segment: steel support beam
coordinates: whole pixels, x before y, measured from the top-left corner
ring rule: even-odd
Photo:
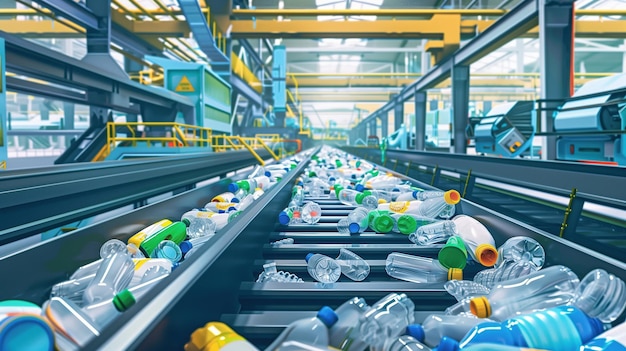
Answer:
[[[467,143],[465,132],[468,123],[469,105],[469,65],[458,65],[453,67],[452,72],[452,101],[453,123],[453,148],[451,151],[462,154],[466,153]]]
[[[542,106],[547,109],[542,111],[541,120],[541,132],[554,132],[552,116],[555,108],[561,103],[557,101],[570,97],[572,84],[573,46],[572,32],[573,18],[572,14],[574,0],[555,1],[551,0],[539,0],[540,47],[542,51],[540,55],[541,65],[540,73],[541,85],[541,99],[546,101]],[[556,159],[556,136],[547,136],[542,151],[542,158],[550,160]]]
[[[87,29],[99,29],[98,17],[90,8],[86,7],[75,1],[71,0],[35,0],[33,1],[44,7],[51,10],[56,15],[67,19]]]
[[[394,108],[394,132],[401,128],[401,126],[404,122],[404,102],[402,101],[397,101],[397,102]]]
[[[389,124],[389,114],[387,113],[383,113],[378,116],[380,120],[381,124],[381,136],[382,138],[386,138],[389,134],[388,126]],[[373,121],[373,125],[376,125],[375,121],[374,123]]]
[[[425,148],[426,122],[426,109],[427,93],[422,91],[417,93],[416,91],[414,99],[415,109],[414,121],[412,124],[415,129],[415,149],[422,152]]]

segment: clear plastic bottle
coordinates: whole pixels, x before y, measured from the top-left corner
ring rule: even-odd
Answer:
[[[192,210],[183,214],[180,221],[187,223],[187,227],[186,231],[187,235],[191,238],[195,238],[207,235],[213,235],[217,229],[216,224],[211,218],[212,212],[206,211]]]
[[[452,220],[447,220],[443,221],[436,221],[419,227],[415,233],[409,235],[409,240],[418,245],[429,245],[444,242],[457,233],[456,226]]]
[[[285,245],[289,245],[294,244],[294,239],[292,238],[283,238],[285,239],[278,240],[271,243],[270,244],[271,247],[279,247]]]
[[[412,201],[417,200],[417,194],[421,193],[419,191],[414,190],[410,191],[404,191],[399,194],[396,197],[394,201],[398,202],[403,201]]]
[[[134,263],[130,256],[127,252],[117,252],[104,258],[94,278],[86,288],[83,294],[83,300],[85,304],[91,304],[99,301],[111,299],[119,292],[127,287],[132,279],[134,272]]]
[[[236,197],[234,193],[232,192],[225,192],[215,196],[211,199],[211,202],[216,202],[229,203],[233,201]]]
[[[105,258],[110,255],[116,252],[121,252],[128,251],[127,244],[126,245],[123,241],[116,239],[110,239],[103,244],[100,249],[100,256],[101,258]]]
[[[271,262],[263,265],[264,271],[260,273],[256,281],[257,283],[268,282],[303,282],[303,280],[294,274],[288,272],[282,271],[277,271],[276,264],[275,262]]]
[[[71,301],[60,297],[53,297],[45,302],[42,308],[44,315],[58,333],[60,333],[75,344],[82,348],[86,346],[93,338],[100,335],[99,329],[95,322],[78,306]]]
[[[84,291],[91,282],[96,275],[96,273],[92,273],[92,274],[69,280],[56,284],[52,288],[51,292],[50,297],[64,297],[64,298],[72,301],[78,305],[82,305]]]
[[[463,239],[469,254],[473,260],[487,267],[491,267],[497,262],[498,254],[493,237],[486,227],[481,223],[472,217],[465,215],[456,215],[453,219],[457,229],[457,235]]]
[[[337,224],[337,229],[338,233],[343,234],[352,234],[350,230],[350,225],[352,224],[349,218],[348,217],[344,217],[339,220]]]
[[[167,259],[155,258],[145,258],[143,259],[133,259],[134,265],[135,265],[133,277],[129,285],[129,287],[140,283],[146,274],[150,269],[155,267],[159,267],[163,269],[169,273],[171,273],[173,265],[171,261]]]
[[[113,320],[133,305],[135,304],[136,300],[132,293],[128,290],[123,290],[110,300],[102,301],[83,307],[83,311],[91,318],[100,330],[101,330]]]
[[[363,259],[359,256],[351,251],[341,247],[339,255],[335,261],[340,265],[342,273],[346,276],[352,280],[357,281],[361,281],[365,279],[369,275],[370,271],[370,267],[368,263]]]
[[[364,207],[357,207],[349,213],[347,217],[349,221],[348,229],[350,234],[355,234],[364,232],[368,227],[369,210]]]
[[[290,206],[281,211],[278,216],[278,222],[282,225],[298,224],[302,222],[301,215],[301,207]]]
[[[525,276],[537,270],[534,265],[532,265],[522,262],[523,263],[511,260],[502,262],[497,268],[487,269],[479,272],[474,276],[474,281],[484,286],[490,290],[495,284],[509,280]]]
[[[431,351],[431,349],[427,346],[418,341],[417,339],[409,335],[403,335],[397,338],[387,340],[384,345],[383,351]]]
[[[405,330],[408,325],[414,323],[414,316],[415,304],[403,293],[399,294],[395,293],[391,293],[375,303],[362,315],[359,330],[359,338],[370,346],[379,348],[383,346],[386,340],[400,336]]]
[[[209,322],[204,327],[196,329],[191,335],[190,340],[184,347],[184,351],[211,351],[215,350],[226,351],[260,351],[256,347],[234,331],[230,327],[223,323],[219,322]]]
[[[338,192],[337,197],[339,201],[346,205],[353,206],[361,206],[365,207],[369,209],[376,209],[378,205],[378,201],[375,196],[362,193],[355,190],[347,189],[342,189]]]
[[[153,267],[147,272],[144,277],[140,282],[140,283],[127,289],[128,291],[132,293],[136,301],[142,300],[142,297],[156,285],[169,276],[169,273],[160,267]]]
[[[309,201],[304,204],[301,211],[301,217],[303,222],[309,224],[313,224],[317,223],[320,219],[322,214],[322,210],[320,206],[315,202]]]
[[[178,244],[170,240],[163,240],[158,244],[156,248],[152,254],[152,258],[166,259],[172,262],[172,264],[178,263],[182,258],[182,252]]]
[[[439,348],[445,350],[456,350],[463,349],[471,345],[477,345],[483,343],[495,343],[513,346],[546,349],[554,351],[567,351],[578,350],[584,344],[603,332],[604,327],[601,321],[590,317],[575,307],[569,306],[558,306],[546,310],[515,317],[501,323],[495,322],[486,322],[479,324],[470,330],[464,338],[458,343],[450,338],[442,339]]]
[[[100,259],[87,264],[80,267],[70,276],[68,280],[70,280],[79,279],[96,273],[98,270],[100,266],[104,259]]]
[[[320,254],[316,254],[310,253],[305,257],[307,264],[307,269],[312,278],[321,283],[332,283],[336,282],[339,278],[341,274],[341,268],[339,264],[333,259],[327,256]]]
[[[439,222],[439,220],[431,218],[418,216],[417,215],[409,214],[392,213],[391,216],[394,220],[395,224],[392,231],[407,235],[409,235],[410,240],[411,236],[415,236],[416,231],[425,226],[430,224]]]
[[[398,279],[418,283],[426,283],[443,282],[452,279],[462,280],[462,270],[454,268],[448,269],[442,266],[437,260],[429,258],[410,255],[396,252],[391,252],[386,259],[386,271],[389,276]]]
[[[579,351],[626,351],[626,322],[624,322],[602,333],[581,347]]]
[[[460,194],[455,190],[450,190],[445,192],[443,197],[430,198],[424,201],[407,201],[393,202],[389,203],[388,210],[399,213],[411,213],[420,216],[434,218],[438,217],[440,213],[446,209],[448,205],[456,205],[461,199]]]
[[[316,317],[298,320],[291,323],[264,351],[274,351],[278,349],[283,342],[292,340],[301,342],[312,345],[327,347],[329,344],[329,329],[337,322],[338,318],[336,314],[330,307],[324,306],[318,312]]]
[[[453,315],[449,315],[438,313],[427,316],[421,324],[408,325],[407,329],[417,340],[431,347],[437,346],[442,338],[445,336],[453,339],[459,341],[464,338],[469,331],[477,325],[491,320],[479,318],[470,314]]]
[[[565,266],[555,265],[516,279],[509,280],[495,285],[488,296],[475,297],[470,300],[470,309],[473,314],[481,318],[490,318],[497,321],[502,321],[513,317],[517,315],[552,307],[566,304],[572,300],[575,296],[579,280],[575,273]]]
[[[478,296],[483,296],[489,294],[490,289],[480,284],[473,281],[467,280],[450,280],[444,284],[444,289],[458,301],[461,301],[470,298]]]
[[[329,346],[344,351],[363,351],[367,348],[367,344],[359,339],[358,332],[358,326],[361,316],[367,311],[369,307],[364,299],[359,297],[355,297],[341,304],[335,311],[338,317],[338,321],[330,328],[329,335]]]
[[[231,212],[237,210],[237,205],[240,205],[240,202],[210,202],[206,204],[205,203],[204,210],[200,211],[202,212],[209,212],[222,213]],[[247,197],[251,195],[245,195],[243,198]]]
[[[588,273],[580,282],[576,290],[576,297],[571,303],[579,308],[588,315],[599,319],[605,323],[610,323],[614,321],[623,313],[626,308],[626,285],[621,279],[601,269],[595,269]]]
[[[545,250],[537,241],[529,237],[521,236],[517,236],[508,239],[505,243],[498,248],[498,259],[496,263],[496,268],[505,261],[510,260],[531,265],[537,270],[542,268],[545,261]]]

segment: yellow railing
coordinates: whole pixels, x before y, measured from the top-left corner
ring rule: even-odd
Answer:
[[[0,169],[6,169],[7,167],[6,161],[0,161]]]
[[[212,137],[213,141],[212,147],[215,152],[222,152],[230,150],[238,150],[245,149],[249,151],[262,166],[266,163],[255,150],[256,149],[265,148],[275,160],[279,160],[280,156],[276,154],[263,138],[255,136],[256,137],[247,137],[223,135],[217,135]]]
[[[131,74],[130,77],[133,80],[145,85],[158,85],[162,86],[164,77],[163,73],[153,69],[149,68],[149,69],[139,71],[135,74]]]
[[[91,161],[99,161],[103,160],[110,154],[113,149],[121,144],[132,146],[136,146],[140,143],[148,147],[156,145],[171,147],[211,147],[212,143],[212,129],[185,124],[170,122],[123,122],[119,123],[109,122],[106,127],[107,129],[107,140],[105,145]],[[150,136],[150,127],[157,127],[158,131],[165,132],[165,136]],[[119,137],[118,133],[125,133]]]
[[[311,137],[311,129],[304,130],[304,118],[302,106],[302,102],[301,102],[298,88],[298,82],[294,74],[290,74],[286,75],[293,81],[295,89],[295,98],[288,88],[287,90],[288,98],[291,98],[294,103],[298,108],[298,114],[300,130],[299,133],[301,135],[306,135]]]

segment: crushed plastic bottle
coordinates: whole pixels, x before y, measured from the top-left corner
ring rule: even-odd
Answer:
[[[536,266],[521,262],[510,260],[502,262],[497,268],[487,269],[479,272],[474,276],[474,281],[490,289],[498,283],[517,278],[525,276],[537,270]]]
[[[414,313],[415,305],[404,293],[398,294],[392,293],[373,304],[361,318],[361,322],[359,328],[360,339],[368,344],[372,347],[382,347],[387,340],[392,338],[399,337],[405,330],[408,325],[414,323]]]
[[[354,281],[363,281],[369,275],[370,271],[370,267],[368,263],[359,256],[351,251],[341,247],[339,255],[336,259],[336,262],[340,265],[342,273],[349,278]]]
[[[285,239],[278,240],[271,243],[270,242],[270,247],[279,247],[285,245],[289,245],[294,244],[294,239],[292,238],[283,238]]]
[[[429,245],[444,242],[452,236],[456,235],[457,232],[455,223],[451,220],[447,220],[443,221],[436,221],[419,227],[414,233],[409,235],[409,240],[418,245]]]
[[[444,289],[458,301],[460,301],[477,296],[481,296],[489,294],[490,289],[480,284],[473,281],[467,280],[450,280],[444,284]]]
[[[296,275],[288,272],[282,271],[277,271],[276,264],[275,262],[271,262],[263,265],[264,271],[260,273],[256,281],[257,283],[268,282],[278,282],[297,283],[304,281]]]

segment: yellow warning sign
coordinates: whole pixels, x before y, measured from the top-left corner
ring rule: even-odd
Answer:
[[[183,76],[178,84],[175,89],[176,92],[195,92],[195,90],[193,86],[187,77],[188,76]]]

